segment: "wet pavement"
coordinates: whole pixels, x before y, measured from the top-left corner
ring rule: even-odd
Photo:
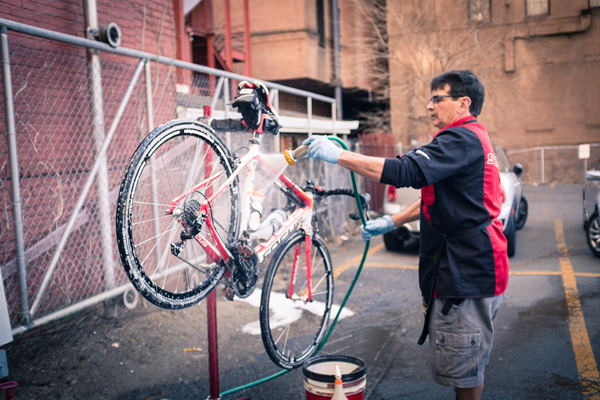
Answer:
[[[512,259],[509,288],[495,324],[496,338],[486,376],[484,399],[577,399],[598,398],[600,391],[597,362],[600,356],[600,261],[586,247],[581,215],[581,186],[525,187],[524,193],[529,202],[529,218],[523,230],[517,232],[517,253]],[[206,306],[204,302],[184,311],[164,311],[146,303],[131,311],[119,307],[117,318],[98,316],[98,310],[92,310],[69,321],[18,338],[8,349],[11,379],[21,383],[17,398],[71,399],[207,399],[210,393],[206,331]],[[379,236],[372,241],[366,263],[346,306],[355,314],[340,320],[320,354],[343,354],[361,358],[367,363],[367,386],[364,394],[367,399],[454,399],[453,390],[434,384],[427,363],[427,345],[419,346],[416,342],[421,329],[422,319],[416,269],[418,262],[416,246],[409,246],[401,252],[387,252]],[[228,302],[219,294],[217,298],[218,327],[219,387],[221,393],[280,372],[264,353],[261,336],[244,333],[244,326],[258,321],[258,308],[243,301]],[[359,234],[346,241],[329,247],[334,264],[336,305],[340,303],[355,275],[364,247]],[[305,399],[302,370],[294,370],[278,378],[224,397],[228,399]],[[576,291],[566,291],[573,277]]]

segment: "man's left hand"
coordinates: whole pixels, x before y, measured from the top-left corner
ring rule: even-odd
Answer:
[[[343,150],[343,149],[337,146],[324,136],[312,136],[305,140],[304,140],[302,144],[310,146],[309,147],[307,155],[314,160],[320,159],[330,163],[337,164],[339,158]]]

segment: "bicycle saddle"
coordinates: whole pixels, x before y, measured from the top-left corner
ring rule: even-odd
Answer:
[[[243,81],[238,84],[237,91],[238,95],[232,105],[235,109],[236,107],[242,115],[243,120],[248,127],[260,133],[268,131],[276,135],[280,128],[276,114],[271,107],[269,100],[269,93],[267,87],[262,83],[257,81],[250,83],[247,81]]]

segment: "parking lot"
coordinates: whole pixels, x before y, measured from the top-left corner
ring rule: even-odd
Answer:
[[[517,233],[517,251],[512,259],[509,288],[495,325],[497,335],[487,372],[483,399],[600,399],[600,383],[597,361],[600,355],[600,262],[587,247],[582,226],[581,185],[526,187],[524,193],[529,202],[529,218],[524,228]],[[21,385],[16,392],[18,398],[71,399],[204,399],[209,396],[206,306],[202,303],[184,311],[167,311],[145,304],[132,311],[119,307],[115,317],[112,308],[102,316],[97,309],[51,327],[24,335],[8,346],[10,377]],[[427,346],[417,346],[422,320],[417,278],[418,250],[412,245],[397,253],[387,252],[379,236],[372,241],[366,263],[347,305],[354,315],[340,320],[321,354],[346,354],[362,358],[367,363],[367,387],[365,393],[367,399],[454,399],[452,390],[434,384],[427,365]],[[261,336],[243,333],[244,326],[258,321],[258,309],[247,302],[227,302],[219,295],[218,312],[220,392],[278,373],[263,351]],[[336,304],[340,302],[355,274],[364,246],[359,234],[339,245],[329,247],[335,267]],[[232,399],[246,397],[253,399],[301,399],[305,398],[302,371],[296,370],[268,382],[225,397]]]

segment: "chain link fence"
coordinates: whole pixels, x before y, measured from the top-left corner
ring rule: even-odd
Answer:
[[[0,88],[0,98],[13,102],[19,201],[17,205],[11,179],[11,151],[9,121],[4,112],[0,116],[0,125],[9,132],[0,136],[0,180],[2,184],[0,228],[0,264],[13,331],[17,334],[124,292],[130,287],[119,260],[115,242],[115,207],[121,179],[130,158],[138,144],[152,128],[175,118],[190,116],[190,111],[209,105],[226,116],[234,111],[225,105],[235,92],[238,81],[225,73],[218,75],[187,69],[163,62],[152,62],[143,54],[136,58],[113,52],[101,52],[97,59],[84,47],[21,35],[8,36],[12,98],[7,100],[8,91],[4,84]],[[289,168],[285,173],[300,186],[310,178],[322,186],[351,187],[348,174],[340,168],[332,168],[302,160],[298,168]],[[331,203],[322,210],[327,217],[337,219],[351,211],[353,202],[349,199]],[[264,151],[280,152],[279,136],[264,135]],[[333,225],[328,219],[322,233],[330,236],[339,234],[344,224]],[[25,269],[21,271],[19,259],[18,231],[22,229],[22,246]],[[243,146],[237,136],[229,148],[237,149]],[[20,206],[21,222],[13,213]],[[298,98],[306,102],[307,94]],[[182,81],[186,90],[180,90]]]
[[[579,146],[547,146],[508,151],[507,152],[513,167],[515,163],[520,163],[524,169],[521,179],[524,184],[536,185],[539,184],[582,184],[585,180],[585,170],[593,168],[600,159],[600,143],[589,144],[589,159],[579,159]]]

